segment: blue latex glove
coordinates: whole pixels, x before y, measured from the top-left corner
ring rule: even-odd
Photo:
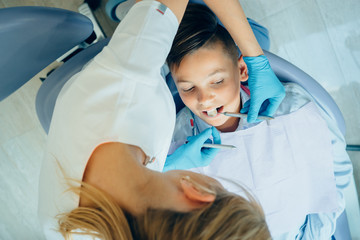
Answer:
[[[216,128],[212,127],[207,129],[199,134],[195,136],[188,137],[188,142],[180,147],[172,154],[167,157],[163,171],[163,172],[176,169],[179,170],[191,169],[192,168],[208,166],[219,151],[219,149],[211,148],[202,148],[202,144],[212,142],[209,138],[212,134],[213,138],[213,143],[217,144],[221,144],[220,134]]]
[[[276,76],[271,68],[268,60],[266,56],[263,55],[255,57],[243,57],[244,60],[247,65],[249,77],[248,81],[248,85],[251,95],[250,100],[246,102],[240,112],[248,114],[247,121],[250,122],[255,122],[258,115],[269,116],[273,116],[273,115],[281,103],[285,96],[285,90],[283,86],[279,80]]]

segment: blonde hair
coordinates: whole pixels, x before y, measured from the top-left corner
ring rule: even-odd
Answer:
[[[84,234],[106,240],[157,239],[165,239],[180,240],[189,239],[193,240],[222,239],[233,240],[264,239],[271,239],[262,208],[250,194],[246,193],[248,199],[228,192],[224,192],[218,193],[215,201],[202,208],[189,212],[175,212],[170,210],[158,209],[148,209],[143,215],[136,217],[131,216],[123,211],[107,194],[88,184],[82,183],[81,189],[72,187],[71,190],[78,194],[80,193],[90,199],[94,207],[79,207],[68,213],[63,214],[59,216],[59,230],[66,240],[71,239],[72,234]]]

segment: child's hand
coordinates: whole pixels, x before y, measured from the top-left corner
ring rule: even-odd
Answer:
[[[241,113],[248,113],[247,122],[255,122],[259,114],[265,116],[272,116],[275,112],[279,106],[285,96],[285,90],[283,86],[271,68],[268,60],[265,55],[261,55],[257,57],[245,57],[243,58],[246,64],[247,64],[249,77],[248,81],[248,85],[250,90],[251,96],[250,100],[245,103],[243,108],[241,109]]]
[[[180,147],[172,154],[167,157],[163,171],[175,170],[175,169],[179,170],[192,169],[190,168],[203,167],[209,165],[220,149],[210,148],[204,148],[202,147],[204,143],[210,141],[208,137],[213,136],[213,143],[217,144],[221,144],[220,134],[215,127],[207,129],[199,134],[199,135],[188,137],[188,142]]]

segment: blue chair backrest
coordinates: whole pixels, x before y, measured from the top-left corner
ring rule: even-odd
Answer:
[[[274,54],[264,50],[264,52],[268,59],[273,70],[279,79],[283,82],[293,82],[298,84],[310,93],[320,107],[321,107],[336,120],[338,126],[343,135],[345,136],[346,129],[345,125],[345,121],[341,112],[337,105],[333,99],[330,95],[317,81],[300,69],[282,58]]]
[[[0,101],[8,96],[19,88],[44,68],[75,46],[86,39],[93,32],[93,26],[91,20],[84,16],[78,13],[62,9],[43,7],[15,7],[0,9]]]

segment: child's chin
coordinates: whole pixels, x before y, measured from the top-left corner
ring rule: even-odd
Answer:
[[[206,123],[212,126],[217,127],[222,126],[225,122],[225,121],[221,119],[217,119],[211,120],[212,119],[208,119],[204,120]]]

